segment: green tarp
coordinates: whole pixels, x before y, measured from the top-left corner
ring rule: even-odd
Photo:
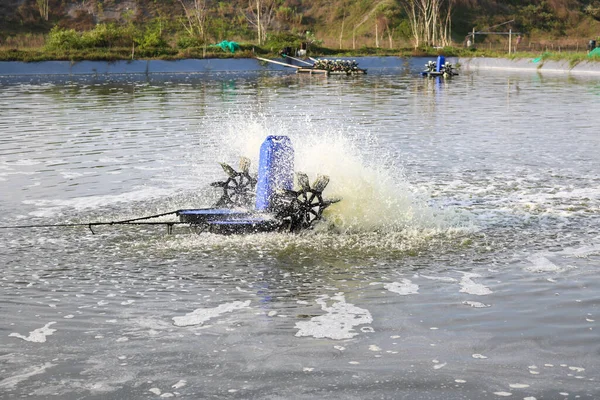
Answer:
[[[213,47],[221,47],[224,51],[228,51],[232,53],[236,52],[235,51],[240,49],[238,43],[231,41],[227,41],[225,40],[220,43],[210,46]]]
[[[533,63],[537,63],[544,59],[545,58],[552,56],[552,53],[548,52],[544,52],[541,56],[532,60]]]
[[[597,47],[588,53],[588,57],[599,57],[600,59],[600,47]]]

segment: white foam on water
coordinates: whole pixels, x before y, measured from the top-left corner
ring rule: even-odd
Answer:
[[[181,380],[171,386],[172,388],[177,389],[178,389],[187,385],[187,381],[185,380]]]
[[[44,373],[47,369],[55,366],[58,364],[53,364],[49,362],[40,365],[32,366],[28,367],[21,371],[17,374],[10,377],[4,379],[0,381],[0,388],[7,389],[15,388],[14,387],[21,382],[26,380],[32,376]]]
[[[39,165],[43,162],[42,161],[30,159],[22,159],[20,160],[16,160],[13,162],[11,162],[12,165],[25,166],[34,166]]]
[[[527,384],[525,384],[515,383],[513,384],[509,384],[509,387],[514,389],[518,389],[527,388],[531,386]]]
[[[494,394],[498,396],[505,397],[512,396],[512,393],[508,392],[501,391],[499,392],[494,392]]]
[[[402,295],[418,294],[419,288],[417,284],[412,283],[412,281],[408,279],[402,278],[400,282],[396,282],[386,283],[383,285],[386,290]]]
[[[31,216],[40,217],[51,217],[65,209],[73,209],[79,211],[89,210],[120,203],[129,203],[142,201],[159,198],[164,198],[173,194],[172,190],[156,187],[147,186],[136,188],[131,191],[114,195],[99,195],[73,198],[71,199],[46,199],[24,200],[22,204],[33,205],[39,208],[29,213]]]
[[[339,257],[350,254],[359,254],[364,257],[410,252],[416,249],[427,248],[433,243],[441,243],[452,239],[453,232],[447,231],[443,237],[423,231],[381,232],[366,232],[354,233],[324,232],[318,229],[296,234],[284,233],[260,233],[245,235],[225,235],[206,233],[194,235],[189,234],[175,235],[152,242],[154,248],[180,252],[185,251],[196,251],[200,248],[217,250],[225,253],[229,252],[242,253],[271,252],[279,254],[301,253],[318,255],[322,257],[330,255]]]
[[[442,277],[428,276],[420,274],[418,275],[421,277],[430,280],[434,280],[443,282],[452,283],[457,282],[457,279],[450,277]]]
[[[559,272],[565,270],[559,267],[547,258],[543,254],[539,253],[538,254],[534,254],[526,258],[534,265],[532,265],[524,268],[526,271],[539,273],[546,272]]]
[[[472,358],[477,359],[487,359],[488,357],[478,353],[474,354],[472,354]]]
[[[496,207],[495,211],[481,213],[476,211],[477,216],[494,221],[508,214],[519,215],[527,218],[533,215],[540,216],[548,216],[567,217],[579,214],[583,215],[596,211],[600,202],[600,186],[596,185],[582,188],[573,188],[556,192],[554,187],[547,187],[539,182],[545,182],[548,178],[543,175],[535,176],[535,174],[529,176],[527,181],[517,182],[510,189],[499,183],[486,186],[480,180],[474,185],[460,181],[447,189],[458,192],[480,199],[485,199],[485,204],[492,204]],[[503,176],[502,183],[511,180],[521,180],[513,175]],[[591,177],[584,177],[588,179],[596,179]],[[486,221],[481,221],[484,225]]]
[[[370,324],[373,320],[369,311],[346,302],[345,297],[342,292],[333,296],[321,295],[316,301],[327,314],[311,318],[311,321],[301,321],[296,323],[295,328],[299,330],[295,335],[296,337],[311,336],[315,338],[328,338],[336,340],[349,339],[359,334],[354,331],[354,327],[359,325]],[[333,301],[331,306],[326,305],[328,300]]]
[[[249,308],[251,301],[247,300],[248,301],[237,301],[222,304],[214,308],[208,309],[203,308],[194,310],[194,311],[183,316],[173,317],[174,325],[183,327],[184,326],[201,325],[205,322],[213,318],[219,317],[222,314],[245,308]]]
[[[462,304],[468,305],[474,308],[486,308],[491,306],[480,302],[472,301],[463,301]]]
[[[572,256],[580,258],[586,258],[592,255],[600,255],[600,245],[591,244],[593,245],[584,246],[576,248],[567,248],[557,253],[563,255],[568,256]]]
[[[57,330],[49,328],[52,325],[56,323],[55,320],[54,322],[50,322],[41,328],[39,328],[29,333],[29,335],[25,336],[18,333],[12,333],[8,335],[11,337],[16,337],[22,339],[26,341],[38,343],[42,343],[46,342],[46,337],[52,335]]]
[[[463,276],[459,284],[461,287],[460,292],[476,295],[482,296],[483,295],[488,295],[493,293],[488,287],[482,284],[476,283],[471,279],[474,278],[481,277],[481,275],[473,273],[464,273],[463,271]]]

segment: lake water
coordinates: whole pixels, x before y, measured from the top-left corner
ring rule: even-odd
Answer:
[[[251,158],[256,169],[259,145],[268,134],[289,135],[294,145],[296,169],[314,178],[320,172],[332,177],[324,195],[344,198],[326,212],[327,221],[302,234],[213,235],[178,225],[170,236],[162,226],[96,226],[93,233],[86,227],[0,229],[0,399],[150,399],[154,398],[325,399],[600,399],[600,137],[598,130],[600,79],[504,72],[465,73],[447,82],[419,78],[423,60],[415,60],[405,68],[374,70],[361,77],[310,77],[279,72],[263,73],[57,78],[0,78],[0,226],[114,221],[192,207],[210,206],[217,196],[209,184],[224,177],[219,160],[236,165],[239,155]]]

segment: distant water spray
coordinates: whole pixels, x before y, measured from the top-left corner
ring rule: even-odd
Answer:
[[[368,134],[353,132],[342,127],[323,126],[322,122],[315,122],[308,118],[292,121],[272,117],[256,116],[243,121],[231,121],[224,133],[223,143],[227,145],[227,150],[220,155],[232,160],[241,155],[251,158],[255,169],[258,162],[258,149],[267,135],[286,135],[291,138],[295,151],[295,170],[307,173],[312,181],[320,174],[328,175],[331,180],[324,192],[324,197],[341,197],[342,201],[329,207],[325,213],[328,224],[322,224],[318,229],[339,231],[345,233],[376,232],[397,232],[403,230],[446,230],[460,225],[455,214],[430,207],[425,200],[416,195],[407,181],[400,165],[379,149],[376,139]]]

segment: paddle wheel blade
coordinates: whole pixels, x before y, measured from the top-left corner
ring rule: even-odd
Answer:
[[[303,191],[309,191],[310,189],[310,185],[308,175],[302,172],[298,172],[296,173],[298,184]]]
[[[238,174],[231,166],[225,163],[220,163],[221,166],[227,175],[232,178],[234,178],[239,175]]]
[[[250,169],[251,161],[249,158],[245,157],[240,157],[239,168],[241,173],[248,174]]]
[[[318,175],[314,182],[312,186],[312,189],[317,192],[323,192],[330,180],[329,176],[325,175]]]

